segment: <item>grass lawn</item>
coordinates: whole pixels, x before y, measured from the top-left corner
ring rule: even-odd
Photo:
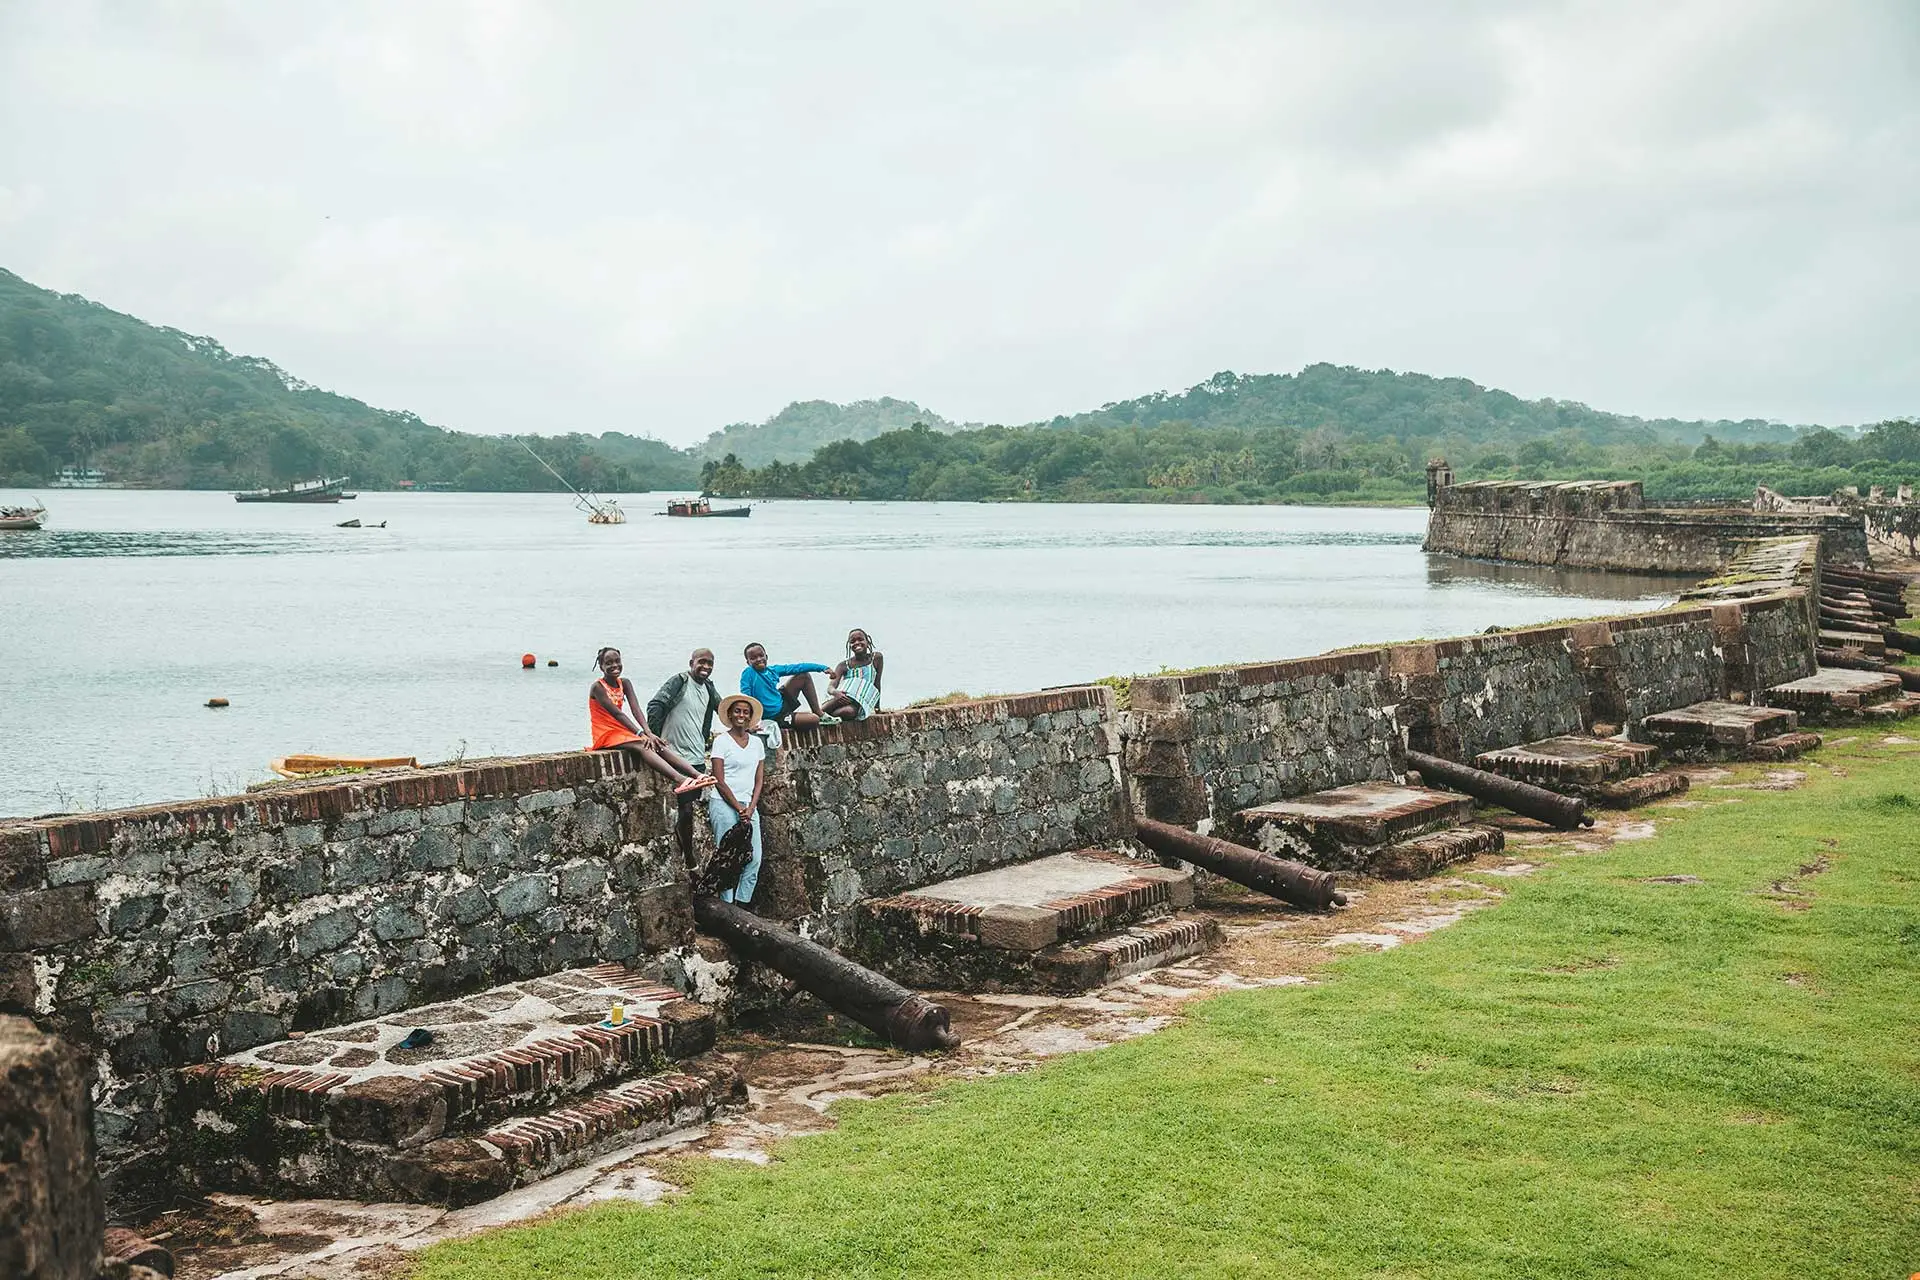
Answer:
[[[843,1106],[837,1132],[788,1142],[768,1169],[703,1158],[675,1166],[690,1188],[664,1207],[604,1207],[432,1248],[415,1263],[416,1280],[688,1276],[1513,1277],[1907,1277],[1920,1263],[1920,745],[1883,744],[1884,728],[1823,749],[1799,791],[1695,789],[1696,807],[1655,809],[1658,837],[1553,859],[1530,877],[1497,881],[1508,900],[1411,946],[1338,961],[1322,984],[1213,997],[1174,1029],[1029,1072]]]

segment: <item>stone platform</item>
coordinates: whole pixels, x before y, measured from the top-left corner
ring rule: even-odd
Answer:
[[[1817,632],[1817,642],[1821,647],[1853,651],[1864,657],[1880,660],[1886,657],[1886,645],[1884,639],[1877,631],[1859,630],[1843,630],[1824,626]]]
[[[1102,850],[1081,850],[997,868],[861,903],[856,950],[865,962],[901,981],[933,989],[1084,991],[1142,970],[1207,951],[1219,940],[1219,928],[1209,917],[1180,915],[1193,901],[1192,873]]]
[[[1790,759],[1818,742],[1817,736],[1798,734],[1799,714],[1787,708],[1709,701],[1646,716],[1641,723],[1641,731],[1669,756],[1684,760]]]
[[[1428,874],[1447,864],[1501,848],[1505,839],[1498,829],[1466,825],[1474,812],[1472,798],[1451,791],[1383,782],[1364,782],[1317,792],[1242,810],[1238,816],[1259,849],[1328,870],[1361,872],[1391,878],[1410,878]]]
[[[1478,768],[1614,808],[1634,807],[1662,797],[1686,792],[1689,784],[1685,774],[1654,772],[1661,758],[1658,746],[1619,739],[1564,735],[1514,747],[1485,752],[1476,758]]]
[[[600,1150],[702,1120],[732,1094],[731,1070],[712,1063],[672,1072],[672,1059],[694,1059],[712,1047],[717,1026],[710,1010],[620,965],[569,970],[373,1020],[308,1033],[181,1070],[175,1122],[190,1128],[197,1175],[216,1188],[465,1204],[581,1162]],[[400,1047],[416,1028],[433,1033],[429,1046]],[[621,1026],[606,1023],[615,1002],[625,1007]]]
[[[1812,675],[1767,689],[1763,697],[1769,707],[1793,709],[1807,723],[1842,723],[1867,719],[1896,719],[1910,713],[1903,685],[1896,674],[1838,668],[1822,668]]]

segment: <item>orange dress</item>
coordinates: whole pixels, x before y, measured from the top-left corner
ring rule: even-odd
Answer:
[[[592,739],[590,749],[596,750],[615,747],[638,740],[638,736],[620,719],[603,708],[590,692],[589,705]],[[618,685],[609,684],[604,679],[599,682],[615,708],[624,708],[629,682],[623,677]]]

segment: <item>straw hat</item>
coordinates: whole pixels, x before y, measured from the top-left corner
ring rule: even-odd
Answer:
[[[764,707],[755,697],[741,693],[734,693],[724,696],[718,703],[717,714],[723,724],[730,724],[730,710],[736,704],[747,704],[752,710],[752,724],[758,724],[764,717]]]

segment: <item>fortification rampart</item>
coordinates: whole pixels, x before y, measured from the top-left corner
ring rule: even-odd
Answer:
[[[1720,572],[1741,549],[1755,540],[1789,536],[1821,538],[1824,557],[1843,565],[1867,563],[1866,527],[1857,512],[1755,511],[1730,508],[1675,509],[1647,507],[1638,482],[1585,482],[1479,482],[1433,485],[1426,550],[1478,558],[1615,571],[1700,575]]]
[[[685,984],[695,968],[687,872],[674,842],[671,799],[617,754],[566,753],[266,789],[238,797],[0,824],[0,1009],[29,1013],[94,1053],[99,1072],[97,1130],[111,1185],[164,1172],[162,1117],[179,1068],[315,1027],[373,1016],[573,965],[619,961]],[[868,721],[791,734],[767,798],[767,860],[757,907],[835,943],[847,938],[858,901],[1072,848],[1128,846],[1134,809],[1169,820],[1229,822],[1240,807],[1403,771],[1409,745],[1454,758],[1602,723],[1633,727],[1639,716],[1706,697],[1748,692],[1813,671],[1814,635],[1806,575],[1813,543],[1779,546],[1766,568],[1707,588],[1707,601],[1655,613],[1131,680],[1126,710],[1107,686],[1078,687],[877,714]]]
[[[665,801],[651,775],[630,773],[619,755],[571,753],[424,770],[407,776],[277,788],[254,795],[40,820],[0,829],[0,1006],[37,1014],[62,1034],[96,1051],[100,1074],[96,1123],[105,1164],[118,1170],[159,1149],[162,1105],[177,1068],[304,1030],[378,1015],[447,995],[596,960],[638,962],[692,942],[690,903]]]
[[[1187,675],[1134,679],[1122,729],[1128,782],[1142,814],[1173,823],[1213,822],[1230,831],[1237,810],[1327,787],[1401,775],[1408,747],[1455,759],[1602,724],[1633,729],[1644,715],[1708,698],[1744,695],[1815,671],[1813,619],[1804,589],[1792,588],[1764,595],[1651,613],[1445,640],[1386,646],[1281,663],[1216,669]]]

